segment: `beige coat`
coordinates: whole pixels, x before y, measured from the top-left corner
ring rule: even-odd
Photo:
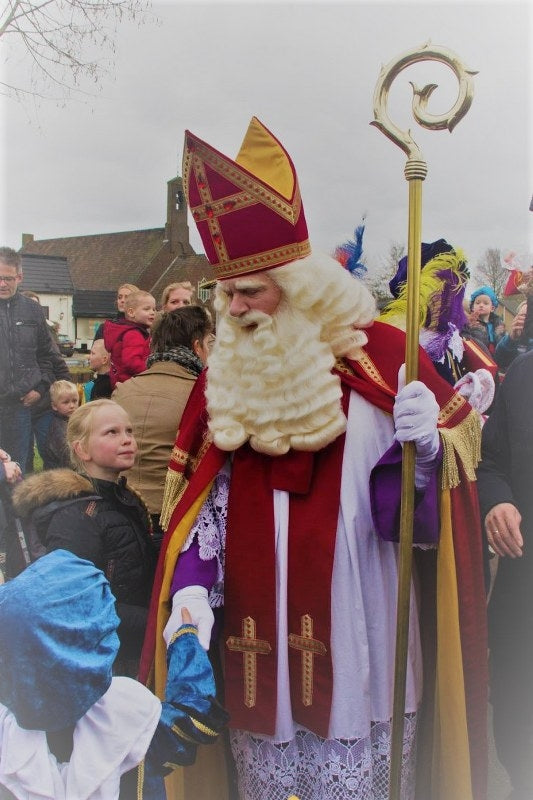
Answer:
[[[144,372],[118,385],[112,394],[112,398],[123,407],[131,419],[138,448],[137,456],[133,468],[127,472],[128,485],[141,494],[151,514],[159,514],[161,510],[166,471],[184,408],[194,384],[196,377],[181,366],[171,361],[157,362]]]

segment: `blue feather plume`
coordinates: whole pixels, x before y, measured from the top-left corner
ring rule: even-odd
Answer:
[[[335,251],[334,256],[350,273],[354,277],[361,279],[368,270],[361,261],[363,249],[363,238],[365,227],[364,223],[356,228],[354,232],[354,240],[350,240],[338,246]]]

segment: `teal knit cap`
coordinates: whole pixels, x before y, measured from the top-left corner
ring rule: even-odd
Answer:
[[[470,300],[470,310],[472,310],[474,301],[478,296],[483,295],[487,295],[490,299],[495,309],[498,306],[499,302],[494,291],[491,287],[487,286],[482,286],[474,291],[471,295]]]

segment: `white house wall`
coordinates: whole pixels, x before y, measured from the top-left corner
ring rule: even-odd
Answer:
[[[72,311],[72,295],[67,295],[47,294],[39,291],[40,302],[42,306],[47,306],[49,310],[48,317],[50,321],[59,323],[59,333],[68,335],[74,342],[75,332],[75,326]]]

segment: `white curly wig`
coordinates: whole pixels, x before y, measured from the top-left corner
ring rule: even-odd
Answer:
[[[337,357],[347,356],[356,361],[367,338],[362,328],[370,325],[375,316],[375,304],[372,296],[363,284],[348,273],[338,262],[326,255],[315,254],[265,272],[281,288],[282,300],[272,316],[255,311],[246,316],[256,324],[243,330],[242,323],[228,314],[229,300],[222,287],[217,287],[215,307],[220,316],[216,342],[208,362],[207,397],[210,429],[215,443],[223,450],[233,451],[249,440],[253,449],[272,455],[280,455],[291,449],[316,451],[335,439],[345,430],[346,420],[341,407],[341,387],[339,378],[331,372]]]

